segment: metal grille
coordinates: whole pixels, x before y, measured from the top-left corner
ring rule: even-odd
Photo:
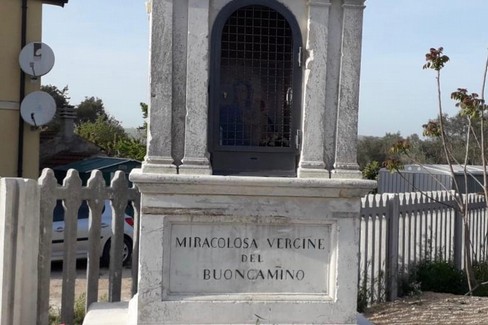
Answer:
[[[221,47],[221,62],[219,104],[220,110],[219,124],[220,128],[219,145],[226,146],[291,147],[291,112],[292,104],[293,40],[291,26],[281,14],[270,8],[258,5],[242,7],[234,12],[225,23],[222,34]]]

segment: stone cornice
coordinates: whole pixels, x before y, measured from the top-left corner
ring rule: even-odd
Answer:
[[[331,0],[308,0],[308,5],[311,7],[330,6],[331,6]]]
[[[376,186],[376,181],[353,179],[284,178],[272,177],[213,176],[201,175],[186,175],[152,174],[144,173],[139,169],[134,169],[130,175],[130,180],[136,184],[143,194],[154,193],[176,195],[176,194],[193,195],[258,196],[264,196],[273,197],[277,196],[298,197],[336,197],[345,198],[362,197]]]
[[[365,1],[367,0],[343,0],[343,5],[341,5],[345,8],[349,8],[364,9],[365,7]]]

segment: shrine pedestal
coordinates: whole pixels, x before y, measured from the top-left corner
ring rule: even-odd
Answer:
[[[137,320],[136,324],[356,324],[357,273],[360,198],[374,186],[375,182],[360,180],[309,179],[249,177],[197,176],[148,174],[138,171],[131,173],[131,179],[142,191],[142,205],[138,294],[131,303],[129,317]]]

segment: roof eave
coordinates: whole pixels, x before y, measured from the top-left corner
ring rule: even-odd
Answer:
[[[64,5],[68,3],[69,0],[42,0],[42,1],[44,4],[55,5],[59,6],[64,7]]]

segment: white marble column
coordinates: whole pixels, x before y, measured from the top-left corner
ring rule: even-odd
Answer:
[[[211,174],[212,172],[209,161],[207,134],[208,122],[208,91],[209,69],[209,0],[188,0],[188,33],[186,99],[185,142],[183,164],[179,166],[179,174]]]
[[[325,169],[324,153],[325,127],[326,80],[328,40],[328,31],[330,0],[308,0],[308,24],[307,47],[308,57],[306,61],[304,80],[305,86],[304,92],[303,131],[303,139],[299,165],[298,170],[298,177],[303,178],[314,177],[325,178],[329,178],[329,171]]]
[[[150,97],[147,142],[148,143],[147,154],[142,167],[143,172],[150,173],[165,173],[176,174],[177,170],[173,162],[173,158],[171,153],[172,147],[172,92],[173,80],[172,75],[173,71],[172,52],[173,47],[172,43],[173,25],[173,0],[159,0],[157,1],[151,1],[150,16],[150,29],[151,33],[150,40]]]
[[[363,22],[364,0],[344,0],[343,5],[342,54],[339,87],[339,96],[337,122],[336,148],[333,178],[360,178],[361,176],[357,162],[358,113],[359,99],[359,91],[361,56],[362,30]]]

